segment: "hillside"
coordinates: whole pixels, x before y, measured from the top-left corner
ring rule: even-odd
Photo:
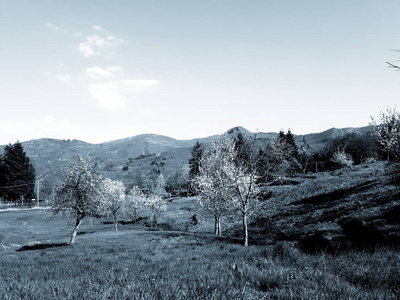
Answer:
[[[400,207],[400,164],[381,162],[363,164],[330,172],[317,173],[310,176],[302,176],[291,178],[287,185],[270,185],[265,187],[270,193],[271,197],[266,205],[267,209],[263,213],[263,217],[252,225],[254,243],[280,240],[293,241],[302,249],[308,251],[325,250],[332,251],[362,246],[373,246],[377,244],[400,245],[400,221],[399,217]]]
[[[110,178],[122,180],[128,188],[133,185],[134,179],[139,173],[147,174],[153,170],[159,170],[167,179],[182,168],[188,161],[190,157],[190,151],[196,141],[208,145],[218,137],[217,135],[203,138],[188,140],[178,140],[165,136],[153,134],[144,134],[127,138],[96,144],[92,144],[77,140],[38,139],[22,143],[27,154],[31,159],[36,169],[37,177],[41,179],[42,187],[47,190],[52,184],[60,184],[62,177],[61,170],[67,166],[68,162],[73,160],[77,154],[88,155],[97,163],[102,171]],[[310,150],[318,149],[334,138],[349,132],[366,132],[367,127],[360,128],[330,129],[323,132],[304,135],[294,135],[299,146],[303,145],[305,140]],[[228,130],[225,134],[235,137],[240,133],[250,137],[254,136],[262,143],[275,140],[278,133],[253,133],[242,127],[238,126]],[[4,146],[0,146],[0,153],[4,151]]]

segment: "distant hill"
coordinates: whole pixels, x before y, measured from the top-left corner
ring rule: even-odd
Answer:
[[[133,185],[134,179],[140,173],[146,175],[152,170],[159,170],[167,179],[187,164],[190,157],[191,148],[198,141],[203,144],[208,145],[218,138],[218,135],[203,138],[188,140],[178,140],[165,136],[153,134],[144,134],[136,136],[97,144],[92,144],[77,140],[37,139],[21,143],[36,168],[37,178],[41,179],[42,188],[49,189],[50,185],[62,183],[62,169],[79,154],[91,157],[92,161],[98,164],[107,177],[122,180],[128,188]],[[364,133],[368,130],[367,126],[362,128],[349,128],[339,129],[333,128],[323,132],[303,135],[295,135],[295,139],[300,147],[306,141],[311,149],[318,149],[334,138],[350,132]],[[248,137],[254,137],[263,143],[276,139],[277,133],[252,133],[243,127],[237,126],[225,132],[228,136],[236,137],[240,133]],[[4,146],[0,146],[0,153],[4,152]]]

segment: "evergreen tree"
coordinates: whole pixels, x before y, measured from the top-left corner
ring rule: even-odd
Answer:
[[[196,176],[199,174],[200,166],[200,162],[204,151],[203,147],[198,140],[195,145],[193,147],[191,151],[191,157],[189,160],[189,180],[191,180]],[[193,190],[191,186],[189,184],[189,194],[193,194]]]
[[[201,145],[199,141],[197,141],[195,145],[193,147],[191,151],[191,154],[192,156],[189,161],[189,172],[191,179],[199,173],[200,161],[204,150],[202,145]]]
[[[276,174],[283,176],[292,175],[302,169],[298,161],[299,154],[297,146],[293,135],[289,129],[287,134],[284,133],[284,131],[280,131],[275,142],[267,146],[265,152],[270,152],[271,154],[268,165],[274,166]]]
[[[252,147],[243,135],[242,133],[239,133],[234,141],[235,148],[236,154],[237,152],[236,161],[237,165],[242,167],[247,168],[250,166],[250,158],[252,151]]]
[[[34,198],[35,170],[24,150],[22,144],[17,141],[16,143],[7,145],[4,149],[4,155],[2,161],[3,184],[9,188],[5,189],[1,189],[3,196],[6,196],[11,199],[17,199],[22,196],[25,198]]]
[[[285,136],[285,140],[287,144],[288,150],[288,155],[291,157],[297,158],[299,153],[298,152],[298,147],[295,141],[294,136],[290,130],[290,128]]]
[[[4,191],[4,187],[6,186],[5,179],[3,157],[4,156],[0,154],[0,198],[3,195]]]

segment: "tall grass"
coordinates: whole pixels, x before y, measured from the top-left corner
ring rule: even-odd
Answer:
[[[189,233],[153,232],[132,233],[127,231],[114,234],[97,234],[81,236],[75,246],[58,247],[32,251],[0,253],[0,299],[257,299],[397,299],[400,295],[400,276],[399,253],[384,248],[373,253],[351,252],[336,255],[307,255],[286,243],[275,246],[251,246],[247,248],[210,236]]]

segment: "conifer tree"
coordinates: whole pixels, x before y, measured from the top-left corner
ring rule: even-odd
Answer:
[[[201,159],[204,151],[203,147],[198,140],[195,145],[193,147],[191,151],[191,157],[189,160],[189,180],[191,180],[196,176],[199,174],[200,166]],[[193,194],[194,191],[190,184],[189,187],[189,194]]]
[[[235,150],[237,154],[236,159],[236,163],[240,166],[247,168],[250,166],[250,158],[252,151],[251,145],[249,143],[243,135],[242,133],[239,133],[234,141],[235,145]]]
[[[290,130],[290,128],[285,136],[285,140],[287,144],[288,148],[288,155],[290,155],[292,157],[297,158],[298,156],[298,147],[295,141],[294,136]]]
[[[6,187],[5,178],[4,169],[3,164],[4,166],[3,161],[3,155],[0,154],[0,195],[1,197],[4,192],[4,190],[3,192],[5,185]]]
[[[21,197],[28,198],[34,198],[35,170],[24,150],[22,145],[18,140],[16,143],[5,146],[4,153],[1,164],[1,176],[0,181],[3,181],[2,186],[8,188],[1,189],[2,195],[15,200]]]

